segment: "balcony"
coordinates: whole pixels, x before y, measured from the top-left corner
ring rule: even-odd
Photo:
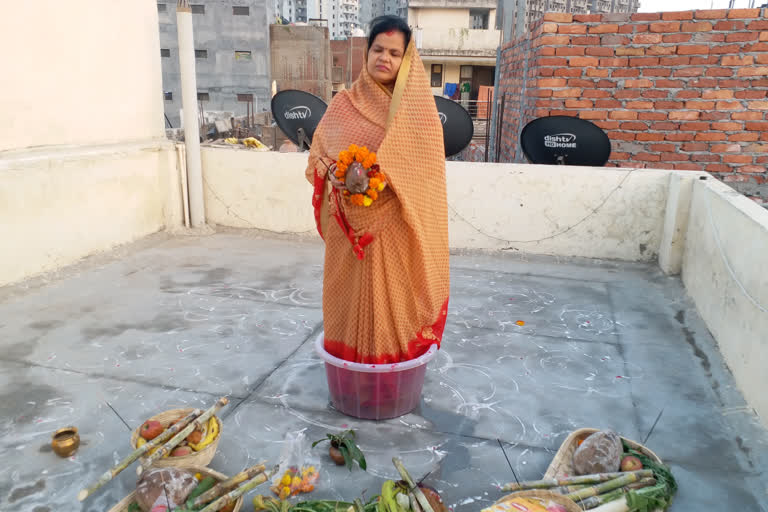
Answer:
[[[420,52],[424,56],[488,57],[495,57],[500,38],[500,30],[476,30],[463,28],[427,29],[420,29],[416,28],[416,42]]]

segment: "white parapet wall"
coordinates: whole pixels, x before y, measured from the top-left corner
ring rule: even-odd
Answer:
[[[768,211],[716,180],[694,182],[683,262],[683,281],[701,316],[718,342],[721,351],[747,401],[759,414],[764,424],[768,425],[768,395],[765,390],[768,361],[768,271]]]
[[[663,234],[670,176],[678,173],[668,171],[536,166],[530,165],[447,162],[450,244],[455,249],[502,249],[533,253],[619,259],[633,261],[653,261],[659,253]],[[264,152],[208,146],[202,150],[206,211],[209,222],[226,226],[305,234],[315,233],[313,212],[310,204],[312,189],[304,174],[307,154]],[[685,179],[692,180],[697,174],[688,172]]]

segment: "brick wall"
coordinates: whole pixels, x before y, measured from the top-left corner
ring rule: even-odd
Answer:
[[[768,9],[736,9],[657,13],[572,15],[564,13],[548,13],[531,27],[528,35],[502,46],[499,91],[505,97],[500,152],[500,161],[524,161],[518,142],[519,131],[533,118],[551,115],[568,115],[588,119],[606,131],[613,145],[609,165],[616,166],[710,171],[745,194],[761,202],[768,202],[768,18]]]

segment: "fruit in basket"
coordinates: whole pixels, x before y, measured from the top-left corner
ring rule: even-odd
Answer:
[[[176,448],[171,452],[170,456],[172,457],[176,457],[189,455],[193,453],[193,450],[188,446],[181,446]]]
[[[573,455],[573,467],[577,475],[586,475],[599,473],[616,472],[620,466],[623,448],[621,439],[617,433],[609,430],[596,432],[589,436],[584,441],[575,451]]]
[[[140,428],[139,432],[141,436],[146,440],[151,440],[158,436],[164,431],[164,427],[159,421],[153,420],[147,420]]]
[[[219,426],[218,421],[215,416],[212,416],[205,426],[203,437],[199,443],[195,443],[190,440],[191,433],[187,438],[189,446],[195,451],[200,451],[216,440],[219,434]]]
[[[432,508],[436,512],[448,512],[448,508],[446,507],[439,494],[436,490],[428,486],[421,484],[418,485],[424,495]],[[406,486],[407,489],[407,483]]]
[[[637,471],[643,469],[643,465],[639,458],[635,456],[631,455],[627,455],[622,458],[620,466],[621,472],[633,471]]]
[[[169,511],[183,504],[187,497],[197,486],[198,482],[190,472],[177,468],[152,468],[143,473],[137,484],[136,493],[136,500],[142,511],[149,512],[154,505],[162,504],[167,506]]]
[[[203,439],[203,432],[199,431],[200,430],[196,430],[187,436],[186,441],[191,444],[199,444]]]

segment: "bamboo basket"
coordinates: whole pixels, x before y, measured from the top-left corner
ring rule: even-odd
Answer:
[[[574,471],[572,462],[574,453],[578,446],[577,442],[600,430],[592,428],[582,428],[571,433],[564,441],[546,471],[543,477],[544,479],[565,477],[574,475]],[[630,447],[647,456],[653,460],[661,464],[661,459],[651,450],[637,442],[622,437],[621,439]]]
[[[220,418],[216,417],[216,421],[218,422],[219,430],[217,437],[207,446],[203,450],[187,455],[183,456],[162,458],[154,462],[152,467],[170,467],[185,468],[207,466],[211,462],[215,455],[222,433],[222,423]],[[166,429],[171,422],[192,412],[195,409],[189,408],[187,409],[175,409],[166,411],[148,419],[159,421]],[[136,449],[139,436],[139,426],[133,432],[131,436],[130,443],[132,448]],[[141,457],[140,461],[144,461],[147,457]]]
[[[195,473],[200,473],[204,476],[212,476],[220,482],[226,480],[227,476],[223,474],[206,467],[201,467],[189,466],[182,469]],[[108,512],[127,512],[128,509],[131,503],[135,502],[135,491],[134,491],[109,510]],[[240,512],[243,505],[244,496],[240,496],[236,502],[233,512]]]
[[[518,491],[505,496],[495,503],[498,504],[509,500],[516,497],[537,497],[550,500],[563,506],[569,512],[582,512],[582,509],[573,501],[560,494],[545,490],[529,490],[525,491]]]

